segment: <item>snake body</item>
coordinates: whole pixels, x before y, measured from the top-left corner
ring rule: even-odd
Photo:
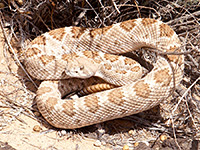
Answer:
[[[32,41],[27,49],[24,53],[24,64],[26,69],[32,77],[43,80],[38,89],[36,95],[37,106],[43,117],[52,125],[59,128],[72,129],[90,125],[113,119],[131,115],[151,108],[157,105],[172,94],[174,87],[178,85],[182,79],[184,66],[184,55],[167,55],[167,53],[181,53],[181,43],[177,35],[172,28],[160,21],[147,18],[142,18],[117,23],[103,28],[93,29],[95,28],[66,27],[53,30],[39,36]],[[141,71],[140,66],[129,58],[125,58],[117,55],[136,50],[142,47],[147,47],[154,48],[160,52],[157,57],[157,61],[153,64],[153,68],[145,77],[141,78]],[[62,100],[63,95],[67,92],[79,89],[81,85],[91,82],[83,79],[88,78],[92,78],[88,80],[94,80],[92,76],[97,76],[118,87],[111,89],[94,93],[78,98]],[[139,76],[139,79],[135,80],[133,76]]]

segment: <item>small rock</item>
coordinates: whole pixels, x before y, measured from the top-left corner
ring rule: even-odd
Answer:
[[[139,144],[139,142],[135,142],[134,145],[136,148]]]
[[[98,129],[99,134],[104,134],[105,132],[105,130],[103,129]]]
[[[161,134],[160,139],[162,142],[166,140],[167,138],[167,136],[166,135],[162,135]]]
[[[129,130],[128,134],[131,136],[133,136],[135,133],[135,131],[133,130]]]
[[[100,140],[103,135],[104,135],[105,131],[105,130],[100,128],[99,130],[98,128],[98,139]]]
[[[34,131],[36,132],[40,132],[42,129],[39,125],[35,125],[33,128]]]
[[[103,141],[100,143],[104,146],[107,144],[105,143],[107,142]]]
[[[67,131],[65,130],[60,130],[62,131],[58,131],[58,136],[60,136],[61,137],[66,135],[67,133]]]
[[[67,134],[66,130],[61,130],[60,132],[62,136],[65,136]]]
[[[4,3],[0,3],[0,8],[4,8],[5,7]]]
[[[34,111],[34,115],[38,117],[42,116],[41,115],[40,113],[36,111],[35,113]]]
[[[101,146],[101,144],[100,140],[97,140],[94,144],[94,146],[99,147]]]
[[[128,145],[124,145],[123,148],[123,150],[129,150],[129,146]]]
[[[23,0],[17,0],[17,2],[21,7],[23,4]]]

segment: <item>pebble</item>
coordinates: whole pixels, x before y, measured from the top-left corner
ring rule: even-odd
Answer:
[[[129,130],[128,133],[131,137],[132,136],[135,134],[135,131],[133,130]]]
[[[17,0],[17,2],[21,7],[23,4],[23,0]]]
[[[104,146],[107,144],[105,143],[107,142],[103,141],[100,143]]]
[[[41,115],[40,113],[36,111],[35,113],[34,111],[34,115],[38,117],[42,116]]]
[[[129,150],[129,146],[128,145],[124,145],[123,148],[123,150]]]
[[[38,125],[36,125],[33,127],[33,131],[38,132],[39,132],[43,129]]]
[[[5,7],[4,3],[0,3],[0,8],[4,8]]]
[[[136,148],[139,144],[139,142],[135,142],[134,145]]]
[[[165,135],[161,135],[160,138],[161,141],[165,141],[167,138],[167,136]]]
[[[67,131],[65,130],[60,130],[62,131],[58,131],[58,136],[60,136],[61,137],[66,135],[67,133]]]
[[[61,130],[61,133],[64,137],[67,133],[66,130]]]
[[[97,140],[94,144],[94,146],[99,147],[101,146],[101,144],[100,140]]]

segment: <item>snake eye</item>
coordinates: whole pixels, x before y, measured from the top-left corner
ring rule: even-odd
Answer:
[[[82,66],[81,65],[80,70],[83,70],[84,68],[84,66]]]

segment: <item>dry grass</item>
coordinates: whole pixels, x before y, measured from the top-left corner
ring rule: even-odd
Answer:
[[[200,2],[197,0],[175,0],[171,1],[165,0],[151,1],[144,0],[139,2],[132,0],[122,0],[118,1],[114,0],[96,1],[87,0],[47,1],[37,1],[33,0],[20,2],[22,0],[8,1],[5,0],[0,2],[0,15],[1,25],[4,30],[8,29],[5,35],[7,45],[4,46],[6,58],[15,60],[19,66],[20,64],[17,57],[17,53],[14,49],[23,49],[26,47],[27,39],[31,40],[42,33],[60,27],[74,25],[84,27],[102,27],[130,19],[142,17],[149,17],[162,20],[171,26],[179,36],[182,42],[182,48],[185,53],[185,71],[184,78],[181,84],[177,89],[171,99],[162,103],[159,109],[159,116],[146,112],[121,119],[126,121],[126,125],[119,124],[115,123],[107,122],[97,129],[93,126],[77,130],[73,132],[82,136],[98,139],[102,142],[108,143],[116,149],[121,148],[128,143],[132,148],[134,143],[144,141],[150,144],[151,148],[156,146],[159,136],[164,133],[175,141],[174,147],[181,149],[182,147],[180,139],[192,139],[187,142],[191,143],[196,140],[200,140],[200,50]],[[13,120],[17,119],[20,114],[23,113],[31,117],[35,118],[32,112],[32,103],[28,100],[32,100],[34,96],[27,88],[26,84],[30,79],[22,77],[14,72],[10,68],[10,60],[7,63],[8,70],[4,71],[0,69],[0,74],[6,74],[14,77],[18,80],[12,82],[1,78],[0,87],[0,128],[4,127]],[[7,91],[6,88],[12,86],[12,90]],[[19,80],[23,86],[18,87]],[[127,121],[131,123],[131,125],[127,125]],[[129,132],[132,128],[131,136]],[[158,108],[155,113],[158,114]]]

